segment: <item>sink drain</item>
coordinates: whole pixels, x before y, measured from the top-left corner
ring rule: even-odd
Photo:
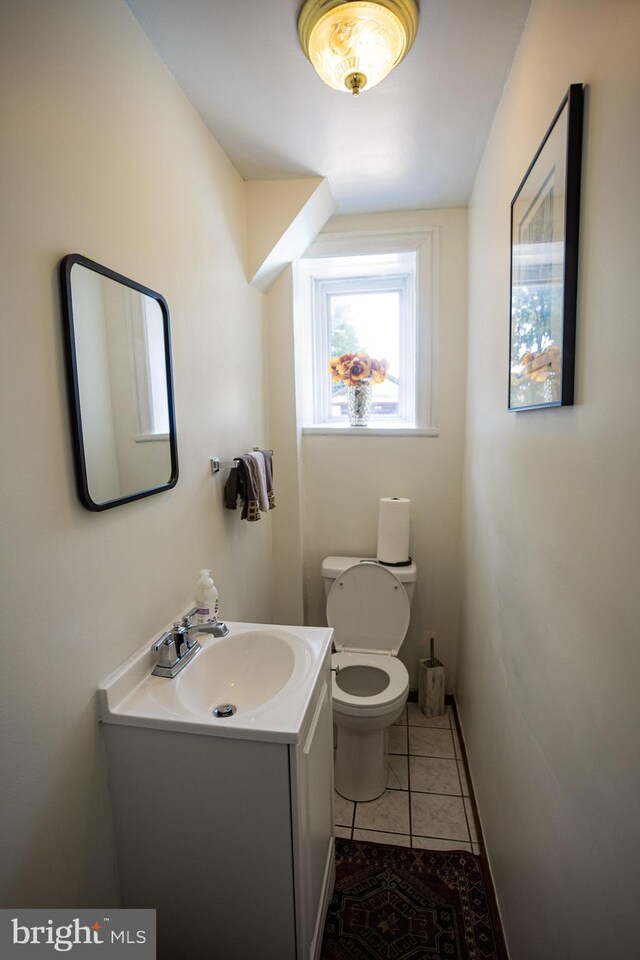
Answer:
[[[212,712],[214,717],[219,718],[227,718],[234,715],[236,711],[236,706],[232,704],[222,704],[213,708]]]

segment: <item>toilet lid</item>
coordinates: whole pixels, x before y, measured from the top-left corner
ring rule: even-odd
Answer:
[[[410,617],[410,606],[406,591],[398,579],[389,569],[374,562],[361,562],[349,568],[335,580],[327,599],[327,622],[334,630],[333,640],[336,650],[356,650],[372,653],[388,653],[396,655],[406,635]]]

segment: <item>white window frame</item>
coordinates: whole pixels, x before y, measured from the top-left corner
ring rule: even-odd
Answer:
[[[435,417],[435,321],[438,227],[417,230],[359,233],[324,234],[314,243],[296,265],[294,276],[298,418],[303,433],[317,433],[359,435],[438,435]],[[406,287],[403,308],[407,311],[401,321],[400,415],[397,419],[382,415],[372,417],[367,428],[350,428],[345,418],[332,417],[330,407],[330,379],[323,375],[330,349],[330,325],[327,313],[327,299],[332,293],[379,289],[399,289],[399,277]],[[372,254],[401,254],[407,252],[415,252],[415,276],[403,265],[399,268],[365,270],[349,268],[348,260],[337,274],[334,265],[328,270],[326,258],[366,256]],[[314,323],[314,313],[319,322]]]

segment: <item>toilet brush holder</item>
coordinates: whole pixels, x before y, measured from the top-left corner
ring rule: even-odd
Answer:
[[[425,717],[434,717],[443,715],[445,711],[445,672],[443,664],[435,658],[435,637],[430,637],[430,657],[418,660],[419,707]]]

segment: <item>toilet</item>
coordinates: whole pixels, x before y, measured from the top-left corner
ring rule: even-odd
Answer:
[[[407,566],[390,568],[372,560],[353,557],[328,557],[323,561],[322,571],[325,587],[327,623],[334,628],[332,664],[333,721],[337,729],[337,744],[335,762],[335,786],[338,793],[352,801],[369,801],[385,792],[387,779],[387,730],[401,714],[408,696],[409,678],[406,667],[396,656],[407,633],[417,569],[413,562]]]

